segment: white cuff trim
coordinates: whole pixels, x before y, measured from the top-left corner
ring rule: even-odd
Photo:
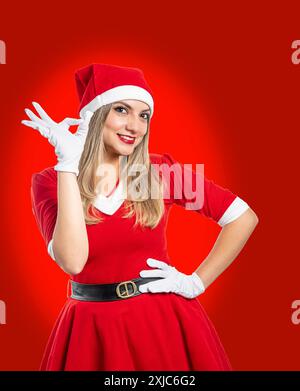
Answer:
[[[47,249],[48,253],[53,260],[55,261],[55,259],[52,245],[53,243],[53,239],[51,239],[48,245]]]
[[[237,196],[234,200],[226,210],[220,219],[219,218],[218,224],[222,227],[227,224],[233,221],[242,215],[249,207],[247,203]]]

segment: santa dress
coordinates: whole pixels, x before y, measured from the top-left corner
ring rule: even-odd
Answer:
[[[146,370],[190,371],[195,370],[232,370],[231,364],[214,326],[197,298],[189,299],[178,294],[165,292],[157,293],[146,292],[134,297],[111,301],[82,301],[67,297],[50,334],[40,365],[40,370],[52,371],[57,370],[65,371],[72,370],[110,371],[125,370],[131,371]],[[70,275],[70,279],[80,283],[91,284],[108,284],[140,278],[140,270],[153,269],[146,264],[148,257],[163,261],[174,267],[167,251],[166,228],[170,209],[174,203],[185,208],[187,200],[183,193],[181,199],[174,196],[178,174],[170,175],[171,181],[169,197],[164,200],[165,212],[156,229],[133,227],[135,218],[121,218],[124,211],[124,201],[114,198],[120,185],[119,180],[112,193],[107,197],[98,198],[94,205],[98,205],[97,212],[106,220],[94,225],[86,225],[89,243],[89,257],[83,269],[78,275]],[[52,166],[32,175],[31,194],[33,213],[50,255],[53,259],[52,238],[57,216],[57,173]],[[230,191],[205,178],[204,183],[204,202],[201,208],[195,211],[223,226],[240,216],[248,207],[247,203]],[[168,167],[177,162],[170,154],[150,154],[151,163],[159,164],[166,163]]]

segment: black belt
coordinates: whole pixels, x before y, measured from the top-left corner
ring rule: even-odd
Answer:
[[[139,291],[138,287],[146,283],[164,278],[162,277],[152,277],[150,278],[139,278],[121,282],[120,283],[104,284],[85,284],[76,282],[72,280],[68,280],[71,282],[71,294],[70,298],[78,300],[87,301],[109,301],[125,299],[143,294]]]

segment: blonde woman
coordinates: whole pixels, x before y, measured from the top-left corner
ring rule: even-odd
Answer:
[[[197,298],[229,265],[242,249],[258,222],[257,216],[241,198],[194,171],[191,176],[183,174],[185,168],[168,153],[160,154],[149,153],[149,124],[154,111],[153,95],[140,69],[106,64],[92,64],[77,71],[75,77],[80,102],[79,119],[66,118],[60,123],[55,123],[38,103],[32,102],[38,114],[25,110],[30,119],[21,122],[39,131],[55,148],[58,164],[33,175],[31,192],[34,215],[50,255],[60,268],[70,276],[70,293],[54,325],[39,370],[232,370],[231,364],[214,327]],[[168,253],[165,233],[169,211],[174,203],[214,220],[222,229],[211,252],[195,271],[189,275],[181,272],[174,267]],[[182,183],[187,178],[197,186],[199,204],[195,206],[195,194],[186,195]],[[75,133],[69,132],[70,125],[79,125]]]

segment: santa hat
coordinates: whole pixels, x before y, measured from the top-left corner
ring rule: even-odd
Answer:
[[[94,112],[102,106],[123,99],[132,99],[142,101],[149,105],[150,111],[150,117],[152,117],[154,110],[153,94],[145,79],[142,71],[138,68],[124,67],[107,64],[92,64],[80,69],[75,72],[75,78],[77,90],[80,102],[79,111],[81,119],[87,110]]]

